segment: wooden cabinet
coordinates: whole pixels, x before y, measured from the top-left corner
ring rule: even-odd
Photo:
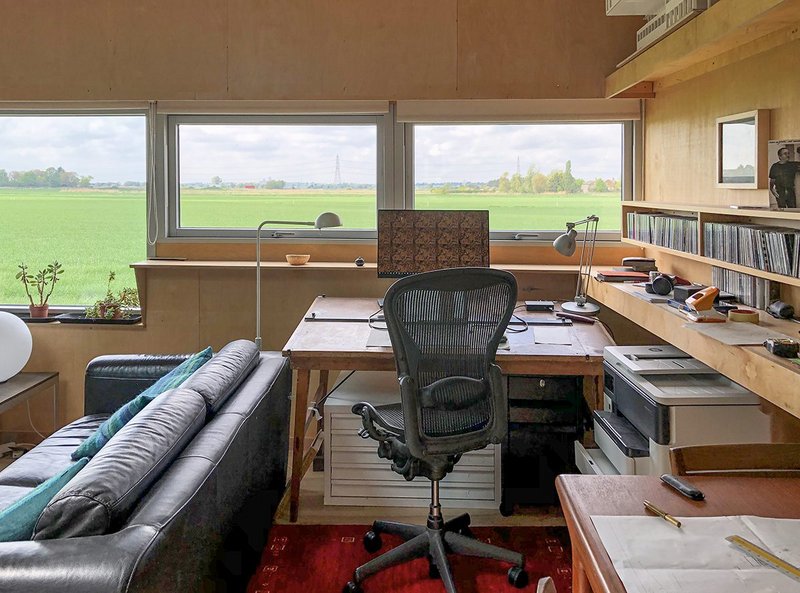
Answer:
[[[606,78],[606,97],[631,97],[644,98],[653,97],[663,88],[679,83],[773,48],[798,37],[797,23],[800,18],[800,3],[796,0],[718,0],[715,4],[691,21],[652,45],[631,56]]]

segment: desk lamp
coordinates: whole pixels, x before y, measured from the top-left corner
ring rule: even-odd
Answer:
[[[313,222],[303,221],[284,221],[268,220],[262,221],[257,228],[256,239],[256,272],[257,276],[256,281],[256,334],[255,343],[260,350],[262,341],[261,336],[261,232],[264,226],[270,224],[286,224],[306,226],[312,226],[316,229],[320,229],[343,226],[339,216],[332,212],[323,212]],[[272,236],[281,236],[276,233]]]
[[[596,315],[601,307],[587,301],[587,293],[595,245],[599,218],[595,215],[591,215],[580,221],[566,223],[567,231],[553,241],[554,248],[561,254],[568,257],[574,254],[576,247],[576,240],[577,232],[574,227],[584,224],[588,225],[583,237],[583,244],[577,282],[575,300],[561,304],[562,311],[584,315]],[[587,239],[591,232],[591,244],[587,258]],[[589,268],[584,272],[585,264]]]

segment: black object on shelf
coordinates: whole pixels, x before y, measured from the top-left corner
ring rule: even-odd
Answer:
[[[41,318],[39,317],[32,317],[29,315],[19,315],[17,316],[26,323],[53,323],[59,321],[58,316],[50,316]]]
[[[121,325],[131,325],[140,323],[142,318],[141,314],[131,316],[127,318],[110,319],[102,318],[87,318],[84,313],[63,313],[54,319],[63,323],[88,324]]]
[[[512,513],[515,504],[548,505],[559,504],[554,480],[560,473],[577,473],[574,456],[574,441],[583,439],[586,405],[583,397],[582,378],[573,376],[556,377],[520,376],[508,376],[509,412],[509,431],[502,444],[501,467],[502,494],[500,511],[505,517]]]

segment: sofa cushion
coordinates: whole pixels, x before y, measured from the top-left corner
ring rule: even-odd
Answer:
[[[82,457],[92,457],[127,423],[157,396],[168,390],[181,386],[189,376],[211,359],[213,349],[209,347],[193,355],[162,377],[132,400],[118,409],[88,438],[73,452],[72,459],[78,459]]]
[[[60,429],[14,462],[0,473],[0,485],[19,486],[33,488],[72,465],[71,452],[95,431],[102,422],[108,418],[108,414],[97,414],[78,419]]]
[[[249,374],[258,362],[258,349],[252,341],[246,340],[237,340],[226,345],[205,365],[191,376],[182,387],[196,391],[202,395],[207,404],[208,412],[212,414],[216,412]]]
[[[21,541],[30,539],[37,520],[44,508],[55,495],[88,463],[88,459],[81,459],[33,489],[0,513],[0,542],[6,542]]]
[[[34,530],[33,539],[44,539],[98,535],[113,531],[123,523],[140,498],[160,476],[204,424],[206,413],[205,399],[192,390],[180,388],[165,393],[158,397],[116,434],[114,438],[93,457],[85,469],[49,503],[41,515]]]

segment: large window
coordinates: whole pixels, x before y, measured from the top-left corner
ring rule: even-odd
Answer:
[[[344,232],[351,234],[376,229],[376,202],[382,186],[378,156],[380,135],[379,118],[374,116],[319,116],[275,117],[241,116],[172,116],[168,124],[171,152],[171,231],[178,236],[248,236],[262,220],[289,221],[313,221],[323,211],[334,211],[342,218]],[[308,227],[296,224],[270,224],[270,228],[284,235],[302,236],[309,234]]]
[[[537,232],[540,238],[548,238],[552,231],[562,232],[566,221],[581,220],[591,213],[600,216],[600,230],[615,232],[620,230],[623,169],[623,151],[624,123],[573,123],[569,124],[534,124],[500,125],[481,124],[437,125],[418,124],[414,126],[413,156],[414,170],[413,205],[420,209],[489,209],[492,238],[510,238],[521,232]]]
[[[109,271],[116,273],[115,289],[136,285],[130,263],[146,258],[146,127],[144,114],[0,114],[0,304],[28,304],[22,284],[15,279],[18,264],[25,263],[35,272],[56,259],[65,270],[50,299],[50,304],[90,304],[105,295]]]

